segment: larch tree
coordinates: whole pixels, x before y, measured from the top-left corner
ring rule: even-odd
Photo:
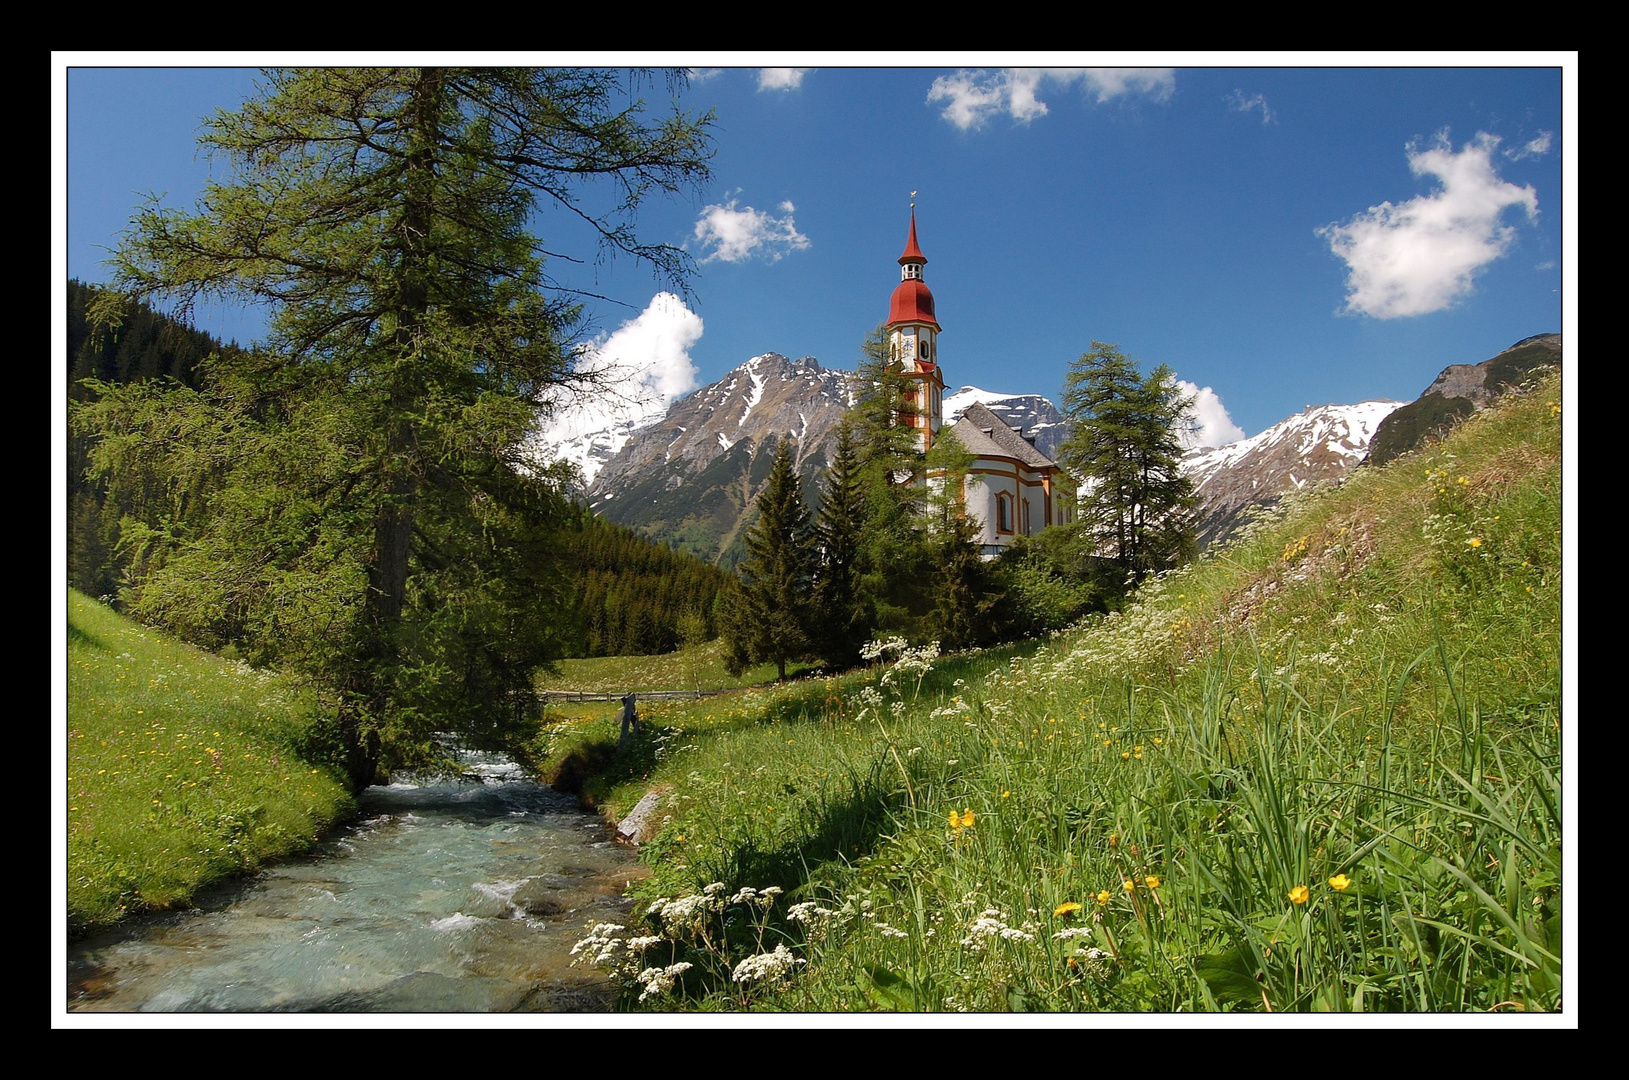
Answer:
[[[1093,340],[1091,349],[1072,364],[1065,381],[1063,411],[1072,423],[1072,433],[1060,451],[1060,461],[1080,480],[1078,522],[1092,550],[1114,560],[1132,587],[1149,574],[1176,567],[1193,554],[1192,484],[1180,470],[1180,432],[1192,411],[1193,399],[1183,394],[1169,368],[1162,365],[1144,379],[1133,361],[1112,345]]]
[[[157,474],[172,499],[206,501],[202,527],[147,530],[145,571],[128,588],[131,613],[199,637],[232,636],[260,658],[304,671],[334,695],[339,754],[355,788],[373,783],[379,768],[430,755],[437,730],[498,731],[532,706],[531,672],[558,654],[563,590],[555,532],[567,508],[554,477],[528,467],[522,449],[548,395],[588,377],[574,368],[572,342],[583,315],[579,303],[547,274],[538,213],[549,208],[587,225],[605,251],[632,257],[681,290],[691,264],[681,249],[639,240],[633,219],[648,196],[688,190],[708,177],[711,117],[687,114],[676,103],[682,78],[597,69],[377,68],[268,71],[252,101],[207,120],[200,147],[226,167],[190,213],[151,202],[138,211],[113,260],[124,297],[163,303],[183,317],[205,298],[268,304],[271,330],[264,348],[202,364],[198,391],[149,384],[109,387],[75,413],[75,425],[98,436],[96,467],[105,474],[141,467]],[[638,92],[666,81],[675,104],[648,110]],[[116,322],[118,305],[105,304],[97,316]]]

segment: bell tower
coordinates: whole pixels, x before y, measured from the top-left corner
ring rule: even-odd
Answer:
[[[913,200],[911,207],[910,229],[905,250],[898,260],[901,267],[901,279],[891,298],[889,318],[885,326],[889,338],[890,356],[911,383],[915,415],[910,421],[919,431],[923,449],[929,448],[942,423],[942,402],[944,383],[938,360],[937,337],[941,328],[935,317],[934,299],[924,280],[923,268],[927,260],[918,246]]]

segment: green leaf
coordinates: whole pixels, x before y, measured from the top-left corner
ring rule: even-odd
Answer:
[[[1195,971],[1206,984],[1213,997],[1219,1002],[1259,1001],[1261,992],[1260,973],[1255,964],[1253,955],[1243,945],[1237,945],[1223,953],[1201,956],[1194,965]]]

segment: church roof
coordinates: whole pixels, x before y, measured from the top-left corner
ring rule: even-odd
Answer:
[[[914,262],[925,265],[926,257],[922,254],[917,241],[913,203],[908,240],[905,250],[898,260],[902,265],[908,262]]]
[[[888,326],[903,323],[925,324],[937,330],[942,329],[936,321],[933,296],[923,281],[911,279],[901,281],[895,290],[891,299]]]
[[[977,456],[996,456],[1012,458],[1031,468],[1056,468],[1056,463],[1035,447],[1018,432],[981,403],[975,402],[964,409],[954,429],[956,436],[970,452]]]
[[[943,331],[936,319],[934,301],[931,291],[919,277],[906,277],[895,289],[891,299],[888,326],[904,323],[913,323],[931,326],[936,331]],[[927,260],[921,251],[917,241],[915,217],[913,208],[906,248],[897,261],[902,265],[911,264],[924,265]]]

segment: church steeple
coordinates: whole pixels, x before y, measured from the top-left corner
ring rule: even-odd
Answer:
[[[909,233],[905,249],[898,261],[901,267],[901,279],[891,298],[889,318],[885,326],[889,336],[891,356],[900,366],[902,373],[915,382],[914,398],[917,415],[912,421],[921,431],[925,450],[942,424],[942,400],[944,381],[938,365],[937,338],[941,328],[936,318],[933,295],[923,280],[923,269],[927,261],[918,244],[914,206],[912,201]]]

